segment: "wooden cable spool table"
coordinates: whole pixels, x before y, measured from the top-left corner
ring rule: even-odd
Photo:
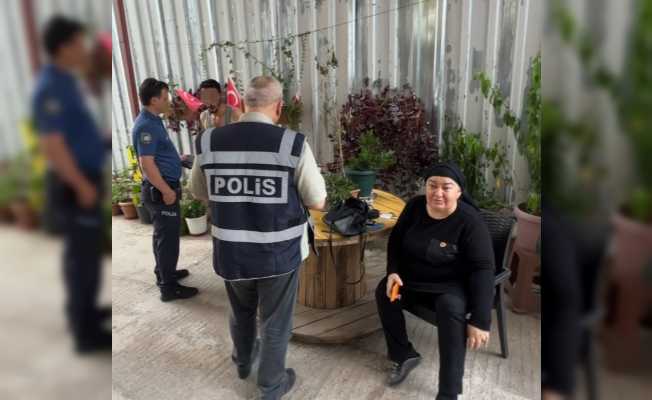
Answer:
[[[324,212],[311,210],[311,215],[315,223],[315,241],[319,256],[312,252],[300,270],[299,284],[293,331],[293,339],[314,343],[344,343],[373,332],[380,328],[373,295],[375,287],[368,287],[367,282],[371,277],[377,279],[378,271],[371,275],[360,260],[363,249],[360,236],[344,237],[335,233],[331,234],[328,226],[323,222]],[[379,190],[374,190],[372,207],[380,212],[381,216],[375,222],[383,224],[383,228],[364,234],[366,242],[386,237],[394,226],[405,205],[404,201],[393,194]],[[383,214],[388,214],[389,218],[383,218]],[[331,250],[329,242],[332,242],[332,255]],[[368,276],[363,276],[366,270]]]

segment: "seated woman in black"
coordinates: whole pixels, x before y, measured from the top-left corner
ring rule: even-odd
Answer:
[[[462,391],[462,381],[466,346],[475,349],[488,345],[493,295],[494,259],[491,239],[488,230],[473,201],[464,191],[464,176],[456,165],[451,163],[440,163],[429,169],[424,176],[426,180],[425,195],[417,196],[408,202],[389,238],[388,246],[387,277],[382,280],[375,291],[379,313],[387,343],[389,358],[395,363],[388,377],[388,385],[395,385],[403,381],[409,372],[419,363],[421,358],[408,339],[402,308],[409,302],[417,302],[435,310],[437,320],[440,362],[438,400],[455,399]],[[400,287],[400,298],[394,302],[390,302],[390,291],[395,281]]]

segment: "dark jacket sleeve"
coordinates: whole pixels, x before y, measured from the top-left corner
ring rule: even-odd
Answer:
[[[491,312],[493,303],[494,291],[494,277],[495,273],[494,258],[492,243],[488,228],[479,215],[470,221],[465,230],[464,238],[462,240],[464,248],[462,250],[468,266],[470,274],[469,281],[469,301],[470,317],[469,324],[486,331],[490,331],[491,319]]]
[[[414,216],[416,209],[415,204],[424,196],[417,196],[408,202],[398,219],[396,224],[391,232],[388,240],[387,257],[387,275],[394,273],[398,273],[399,267],[399,263],[402,258],[401,250],[403,238],[407,230],[414,220]]]

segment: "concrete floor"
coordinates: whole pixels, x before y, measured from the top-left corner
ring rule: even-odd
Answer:
[[[223,283],[213,272],[211,264],[211,244],[208,236],[182,238],[180,267],[189,268],[192,274],[183,283],[201,289],[199,297],[185,301],[161,303],[153,279],[153,257],[151,253],[151,227],[116,217],[113,221],[113,400],[186,399],[248,399],[256,397],[255,380],[251,377],[245,381],[239,380],[230,358],[232,346],[228,330],[228,303]],[[381,331],[348,345],[321,346],[290,343],[287,365],[295,369],[298,376],[297,383],[286,399],[384,399],[434,399],[437,389],[438,354],[436,329],[408,315],[408,327],[411,340],[424,357],[424,362],[398,388],[388,389],[383,382],[389,365],[386,360],[384,339]],[[508,313],[510,358],[505,360],[496,355],[498,348],[497,334],[494,330],[489,350],[468,353],[463,399],[540,399],[540,319]],[[384,250],[372,248],[368,255],[368,263],[383,262]]]
[[[109,399],[111,395],[111,352],[90,356],[78,357],[72,351],[72,342],[67,330],[63,312],[63,285],[60,271],[61,241],[41,233],[19,231],[12,227],[0,224],[0,253],[2,257],[0,264],[0,376],[0,399],[23,400],[48,399],[55,400],[82,400]],[[103,270],[103,283],[100,298],[102,304],[109,304],[111,300],[110,258],[106,257]]]

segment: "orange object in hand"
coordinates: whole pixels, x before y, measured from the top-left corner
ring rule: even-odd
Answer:
[[[398,300],[399,292],[399,284],[395,282],[392,287],[391,289],[390,298],[390,302],[394,302],[397,298]]]

